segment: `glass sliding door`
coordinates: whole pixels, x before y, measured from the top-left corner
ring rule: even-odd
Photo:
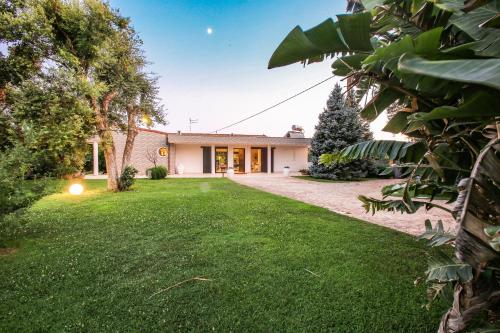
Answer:
[[[261,172],[262,168],[262,152],[261,148],[251,148],[251,172]]]
[[[235,173],[244,173],[245,171],[245,149],[243,148],[234,148],[233,151],[233,164]]]
[[[215,172],[219,173],[226,172],[227,172],[228,162],[228,151],[227,147],[220,147],[215,149]]]

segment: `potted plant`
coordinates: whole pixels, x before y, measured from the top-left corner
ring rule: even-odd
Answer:
[[[183,173],[184,175],[184,166],[183,164],[179,164],[177,167],[177,170],[178,174],[182,175]]]
[[[289,176],[290,171],[290,167],[288,166],[284,166],[283,171],[284,176]]]

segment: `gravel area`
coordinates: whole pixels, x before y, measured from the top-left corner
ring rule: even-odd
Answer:
[[[388,179],[372,180],[357,182],[337,182],[333,183],[319,182],[291,177],[286,177],[279,175],[239,175],[230,178],[237,183],[294,199],[307,203],[326,208],[337,213],[355,217],[373,223],[414,235],[418,235],[424,232],[424,219],[430,219],[433,223],[440,219],[444,222],[445,230],[454,231],[456,225],[451,215],[442,210],[434,208],[429,211],[420,210],[414,214],[405,214],[385,212],[379,212],[374,215],[365,211],[357,197],[361,194],[372,197],[381,198],[380,190],[382,186],[400,182],[400,180]],[[442,200],[440,205],[447,206]]]

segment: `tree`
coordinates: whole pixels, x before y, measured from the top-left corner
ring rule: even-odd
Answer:
[[[33,158],[32,174],[58,177],[76,173],[82,170],[87,148],[87,140],[94,132],[92,111],[85,102],[84,90],[79,81],[66,71],[61,69],[51,69],[23,82],[19,85],[8,87],[7,102],[10,106],[8,122],[11,128],[16,129],[9,137],[13,143],[21,143],[30,153]]]
[[[355,160],[348,163],[335,163],[327,166],[320,163],[319,159],[322,154],[329,153],[337,153],[348,146],[363,141],[371,134],[367,125],[362,123],[359,117],[359,110],[352,106],[348,106],[342,93],[342,89],[340,85],[336,84],[328,99],[326,107],[319,117],[319,122],[315,128],[316,130],[312,139],[310,152],[312,161],[310,171],[313,177],[333,179],[353,179],[366,177],[371,168],[371,163],[367,160]]]
[[[335,74],[349,78],[358,102],[372,92],[376,92],[359,114],[369,121],[375,120],[382,111],[395,102],[399,106],[385,128],[389,132],[406,134],[412,142],[380,141],[367,141],[350,146],[328,158],[336,163],[354,158],[387,158],[399,161],[409,172],[405,182],[383,190],[384,200],[359,196],[369,211],[386,210],[412,213],[419,209],[439,207],[431,200],[437,195],[456,202],[455,210],[450,211],[459,223],[457,238],[446,233],[438,222],[432,227],[431,221],[426,222],[427,230],[425,237],[434,246],[455,243],[455,258],[450,258],[443,252],[437,257],[431,257],[426,279],[433,284],[429,290],[431,299],[440,294],[440,285],[452,285],[455,291],[453,307],[443,316],[439,332],[463,332],[479,325],[500,325],[500,276],[499,235],[500,189],[498,180],[500,127],[499,123],[500,111],[496,103],[500,95],[500,58],[498,21],[500,1],[477,1],[385,0],[369,1],[351,0],[348,7],[358,12],[352,14],[338,15],[335,23],[332,18],[305,32],[298,26],[291,31],[272,56],[269,63],[270,68],[286,65],[300,61],[306,63],[321,61],[331,55],[340,55],[332,64]],[[397,191],[403,191],[403,199],[393,200],[386,197]],[[431,196],[429,201],[414,199],[423,194]],[[464,179],[473,179],[464,184]]]
[[[113,131],[121,129],[126,131],[128,136],[124,154],[124,163],[127,164],[136,133],[135,125],[139,116],[162,122],[162,108],[155,102],[157,89],[154,80],[144,74],[145,59],[140,48],[141,42],[132,28],[128,19],[124,18],[116,11],[111,9],[108,4],[97,0],[86,0],[79,2],[66,2],[59,0],[54,0],[44,4],[44,12],[51,25],[57,60],[64,66],[72,69],[88,88],[87,100],[93,112],[95,128],[100,139],[106,163],[109,190],[119,190],[119,169],[113,138]]]

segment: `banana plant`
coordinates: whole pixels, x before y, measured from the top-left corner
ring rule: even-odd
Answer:
[[[299,62],[305,64],[332,59],[332,73],[347,80],[347,87],[363,106],[361,116],[369,121],[374,121],[390,106],[395,110],[383,130],[403,134],[409,138],[408,142],[375,140],[359,143],[334,154],[326,154],[320,159],[324,163],[339,163],[353,159],[372,158],[392,160],[395,166],[402,169],[406,178],[403,183],[383,190],[383,200],[359,196],[367,211],[386,210],[413,213],[419,209],[447,209],[435,203],[434,198],[446,199],[456,207],[448,212],[457,220],[458,230],[456,238],[427,222],[427,237],[433,247],[454,244],[455,258],[438,257],[430,260],[430,267],[427,273],[430,299],[445,294],[450,285],[454,290],[453,306],[442,318],[439,332],[463,332],[482,322],[486,325],[500,325],[500,301],[498,297],[500,274],[500,193],[498,140],[500,136],[500,109],[497,104],[500,99],[500,0],[348,0],[348,8],[352,13],[337,15],[308,30],[296,26],[284,39],[270,58],[269,69]],[[396,200],[388,197],[399,190],[403,198]],[[428,200],[420,200],[424,194]]]

